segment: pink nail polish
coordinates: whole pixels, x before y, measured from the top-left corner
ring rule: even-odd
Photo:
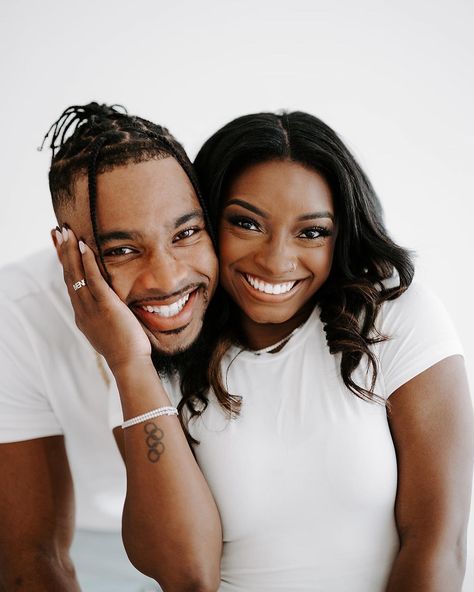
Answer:
[[[63,241],[63,237],[60,231],[56,230],[55,229],[56,238],[59,245],[60,246],[62,245]]]
[[[78,244],[80,252],[83,254],[86,252],[86,247],[83,241],[81,239]]]
[[[63,227],[62,230],[62,235],[65,242],[68,240],[69,236],[69,232],[67,228],[65,227]]]

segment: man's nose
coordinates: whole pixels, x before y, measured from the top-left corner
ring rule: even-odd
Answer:
[[[188,266],[184,260],[171,253],[160,251],[149,256],[145,262],[141,272],[135,283],[135,290],[144,291],[154,290],[161,293],[164,296],[172,294],[186,286],[189,282]]]
[[[271,236],[261,244],[259,249],[254,258],[255,262],[264,275],[271,275],[277,277],[282,277],[296,270],[297,264],[297,259],[294,250],[285,237],[276,236]]]

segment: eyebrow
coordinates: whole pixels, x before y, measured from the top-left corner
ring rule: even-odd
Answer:
[[[98,234],[99,245],[103,245],[114,240],[126,240],[139,241],[143,239],[143,235],[141,232],[132,230],[128,231],[124,230],[114,230]],[[173,229],[176,229],[187,222],[195,218],[204,219],[203,213],[200,209],[196,209],[181,216],[175,219],[172,224]]]
[[[139,241],[143,236],[140,232],[136,231],[130,231],[114,230],[109,232],[98,234],[98,240],[100,245],[116,240],[126,240]]]
[[[225,207],[232,205],[238,205],[266,219],[268,218],[268,215],[257,207],[250,203],[240,199],[232,199],[227,203]],[[300,216],[296,219],[299,221],[304,221],[314,219],[327,218],[334,222],[334,216],[331,212],[327,211],[317,211]]]
[[[204,220],[204,218],[203,213],[201,209],[196,209],[192,211],[177,218],[174,223],[174,228],[176,229],[183,224],[195,218],[200,218],[198,219]]]
[[[334,222],[334,216],[331,212],[327,211],[318,211],[320,212],[315,212],[302,215],[302,216],[298,217],[298,221],[303,221],[307,220],[323,218],[327,218]]]
[[[238,205],[264,218],[268,218],[268,215],[257,207],[243,200],[239,199],[232,199],[224,206],[227,207],[231,205]]]

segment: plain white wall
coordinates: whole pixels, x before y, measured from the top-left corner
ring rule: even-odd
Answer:
[[[381,196],[389,229],[398,241],[418,252],[418,274],[443,298],[464,343],[471,385],[474,377],[471,304],[473,284],[472,250],[473,225],[474,85],[474,4],[469,0],[359,1],[277,0],[211,0],[172,2],[159,0],[112,1],[18,0],[2,4],[0,27],[1,74],[0,145],[1,181],[0,266],[49,244],[49,229],[55,224],[46,182],[50,151],[36,152],[44,133],[65,107],[94,100],[124,104],[130,111],[167,125],[194,156],[201,142],[225,122],[238,115],[261,110],[302,109],[318,115],[338,131],[355,152]],[[469,568],[464,590],[474,590],[474,537],[471,533]]]

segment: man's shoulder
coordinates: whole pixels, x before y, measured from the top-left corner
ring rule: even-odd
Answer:
[[[21,301],[30,297],[34,297],[46,292],[53,291],[57,291],[61,292],[61,270],[59,262],[53,249],[44,249],[28,256],[18,261],[8,264],[0,268],[0,295],[6,299],[13,303],[21,303]]]

